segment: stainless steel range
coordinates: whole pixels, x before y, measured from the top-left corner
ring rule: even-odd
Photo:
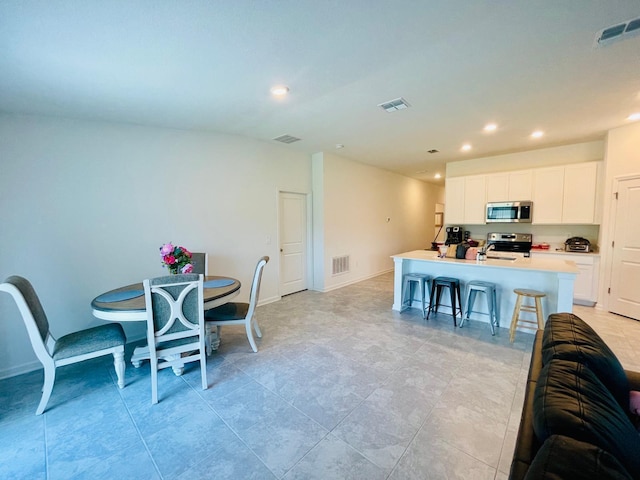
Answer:
[[[532,244],[532,235],[519,233],[489,233],[487,236],[487,257],[490,258],[494,253],[497,257],[504,258],[509,256],[522,257],[529,257]]]

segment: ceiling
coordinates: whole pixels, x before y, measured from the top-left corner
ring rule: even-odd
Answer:
[[[181,0],[76,0],[8,0],[0,2],[0,111],[111,121],[176,128],[218,131],[274,142],[274,138],[288,134],[302,139],[284,147],[310,153],[323,151],[428,181],[448,162],[604,138],[605,132],[629,122],[628,115],[640,110],[640,35],[594,48],[597,31],[640,16],[639,0],[323,0]],[[376,105],[403,96],[411,108],[388,113]],[[268,92],[274,84],[288,85],[291,94],[279,101]],[[499,128],[492,134],[483,133],[484,124],[495,121]],[[534,140],[529,134],[538,128],[546,134]],[[473,145],[469,152],[460,151],[464,142]]]

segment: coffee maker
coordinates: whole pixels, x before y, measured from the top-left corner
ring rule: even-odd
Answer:
[[[445,245],[458,244],[463,242],[464,230],[462,226],[447,226],[446,229],[446,236]]]

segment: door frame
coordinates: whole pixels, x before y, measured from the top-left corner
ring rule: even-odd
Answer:
[[[305,282],[308,290],[313,290],[313,250],[312,241],[313,237],[312,222],[312,196],[311,192],[294,189],[278,187],[276,193],[276,219],[277,217],[276,251],[278,255],[278,296],[282,299],[281,290],[281,284],[282,280],[281,275],[282,268],[281,263],[281,254],[280,250],[281,240],[280,236],[282,219],[281,218],[280,206],[281,194],[294,194],[304,196],[306,200],[305,204],[306,226],[305,231],[306,239],[306,247],[305,251],[306,263],[306,277]]]
[[[611,186],[609,210],[608,215],[606,232],[607,238],[603,238],[604,249],[602,243],[600,246],[600,252],[605,254],[605,258],[601,258],[601,272],[604,273],[600,289],[603,309],[609,312],[610,300],[610,296],[608,290],[611,286],[614,264],[613,265],[614,249],[612,243],[615,234],[616,222],[616,215],[618,207],[617,201],[614,197],[617,192],[619,192],[620,183],[629,180],[640,180],[640,173],[617,176],[613,178]]]

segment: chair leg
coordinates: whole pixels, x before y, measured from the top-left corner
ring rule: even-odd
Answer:
[[[493,290],[488,290],[490,291],[485,291],[485,295],[489,314],[489,320],[491,331],[492,336],[496,335],[495,334],[495,328],[494,324],[495,314],[494,307],[495,309],[495,304],[493,300]]]
[[[426,318],[428,321],[431,312],[434,307],[434,302],[436,293],[436,286],[435,282],[432,281],[432,283],[430,291],[429,302],[429,306],[427,312]]]
[[[535,297],[536,313],[538,328],[539,329],[543,330],[544,328],[544,322],[542,308],[541,298],[539,297]]]
[[[125,367],[124,352],[124,346],[120,350],[113,352],[114,362],[114,366],[118,381],[118,385],[120,389],[124,388],[125,382],[124,380],[125,376],[125,371],[126,365]]]
[[[449,287],[450,292],[451,304],[454,327],[458,326],[457,325],[456,316],[456,289],[452,286]]]
[[[44,383],[42,391],[42,396],[39,404],[36,411],[36,415],[41,415],[44,411],[47,405],[51,395],[53,389],[55,378],[55,365],[49,365],[51,366],[44,365]]]
[[[208,389],[207,373],[206,364],[206,355],[202,348],[201,347],[200,354],[200,363],[201,373],[202,389],[204,390]]]
[[[497,299],[497,294],[496,290],[493,290],[492,300],[493,304],[495,319],[495,323],[496,327],[500,327],[500,318]]]
[[[260,338],[262,338],[262,334],[258,324],[257,320],[254,315],[252,322],[252,323],[257,336]]]
[[[256,354],[258,350],[255,341],[253,337],[252,332],[251,320],[246,322],[245,323],[247,337],[251,346],[253,350]]]
[[[514,342],[517,325],[518,319],[519,317],[522,300],[523,297],[521,295],[517,295],[516,305],[515,305],[510,328],[510,342],[512,343]]]
[[[152,400],[152,404],[158,404],[158,375],[157,360],[151,359],[151,378]]]

